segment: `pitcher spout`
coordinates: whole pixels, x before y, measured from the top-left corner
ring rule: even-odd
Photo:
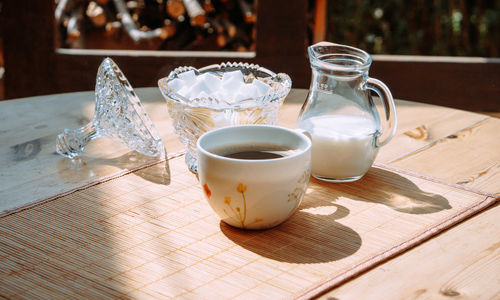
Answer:
[[[326,70],[360,72],[367,72],[372,62],[371,56],[366,52],[360,49],[348,46],[323,41],[308,47],[308,54],[310,62],[312,68],[317,68]]]

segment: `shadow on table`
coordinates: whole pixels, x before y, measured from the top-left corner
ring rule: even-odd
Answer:
[[[268,258],[279,261],[293,263],[322,263],[340,260],[353,254],[360,248],[362,243],[360,235],[352,229],[335,221],[350,214],[346,207],[328,202],[322,201],[321,205],[312,199],[305,199],[299,209],[288,221],[272,229],[260,231],[251,231],[234,228],[221,221],[220,226],[222,232],[232,241],[248,250]]]
[[[429,214],[452,208],[447,199],[441,195],[425,191],[412,181],[394,172],[378,168],[371,168],[369,172],[361,179],[355,182],[347,183],[329,183],[317,180],[313,178],[310,183],[308,191],[299,209],[288,221],[273,229],[262,231],[246,231],[234,228],[222,222],[220,224],[221,231],[232,241],[246,249],[265,257],[279,261],[294,263],[321,263],[339,260],[347,257],[357,252],[362,243],[360,235],[351,228],[336,221],[349,215],[350,211],[348,207],[334,203],[341,197],[353,200],[382,204],[402,213],[415,214]]]
[[[150,157],[133,151],[129,152],[116,158],[104,159],[106,158],[98,158],[90,159],[80,158],[73,159],[61,158],[58,163],[57,166],[59,177],[67,182],[72,183],[84,182],[96,177],[96,169],[105,166],[110,166],[122,169],[133,169],[150,163],[154,163],[155,158]],[[134,172],[134,174],[146,180],[156,184],[169,185],[171,178],[170,170],[168,160],[157,163],[149,167],[140,169]]]
[[[372,167],[366,175],[361,179],[357,181],[349,183],[326,183],[313,178],[311,180],[318,184],[329,186],[339,192],[354,200],[376,203],[385,205],[399,212],[411,214],[426,214],[433,213],[452,208],[446,198],[438,194],[427,192],[421,189],[412,181],[394,172],[386,170],[380,168]]]

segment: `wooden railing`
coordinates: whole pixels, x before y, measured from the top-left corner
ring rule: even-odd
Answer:
[[[277,72],[284,72],[290,75],[295,88],[308,88],[311,74],[306,54],[308,42],[307,31],[307,0],[291,1],[285,0],[259,1],[257,13],[257,40],[255,52],[203,52],[106,50],[86,50],[64,49],[56,47],[56,31],[54,27],[54,0],[44,0],[32,2],[28,5],[22,1],[6,1],[2,9],[3,23],[5,66],[5,98],[12,98],[93,89],[97,68],[104,57],[109,56],[115,60],[124,72],[134,87],[149,86],[156,86],[158,79],[166,75],[177,66],[188,65],[199,67],[225,61],[245,61],[259,64]],[[395,98],[405,99],[477,111],[500,111],[500,59],[379,55],[375,55],[370,75],[383,81],[390,87]]]
[[[418,56],[374,55],[370,75],[384,81],[390,88],[394,96],[398,98],[476,111],[491,112],[500,112],[500,59],[496,58],[452,57]]]
[[[28,4],[21,1],[7,1],[2,8],[5,62],[5,97],[10,98],[92,89],[95,83],[96,70],[104,57],[109,56],[115,60],[124,72],[134,87],[147,86],[155,86],[158,79],[166,75],[177,66],[190,65],[197,67],[228,61],[240,61],[256,63],[276,72],[284,72],[291,75],[297,86],[307,86],[309,73],[305,54],[307,25],[306,20],[307,0],[293,1],[284,0],[260,1],[257,7],[256,50],[252,53],[220,52],[171,52],[143,51],[81,50],[59,49],[56,45],[56,32],[54,24],[54,0],[43,0]]]

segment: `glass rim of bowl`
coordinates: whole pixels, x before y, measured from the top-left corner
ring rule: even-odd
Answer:
[[[279,102],[284,99],[291,90],[292,82],[289,76],[284,73],[275,73],[266,68],[260,66],[256,64],[245,63],[241,62],[227,62],[225,63],[209,65],[199,69],[189,66],[180,66],[171,71],[169,75],[158,80],[159,89],[166,100],[190,107],[206,108],[215,110],[234,109],[248,109],[249,107],[256,108],[267,104],[271,102]],[[244,75],[248,76],[251,74],[256,78],[260,80],[262,79],[271,86],[270,91],[264,95],[254,98],[247,99],[234,103],[230,103],[223,100],[212,97],[201,97],[189,99],[182,96],[167,85],[172,79],[176,79],[179,74],[193,70],[197,75],[210,72],[220,75],[225,72],[240,70]]]

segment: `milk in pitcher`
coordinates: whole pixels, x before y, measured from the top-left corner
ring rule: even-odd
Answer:
[[[299,122],[298,127],[306,131],[311,135],[312,141],[312,174],[319,179],[330,179],[327,181],[333,181],[337,178],[343,182],[356,180],[366,173],[372,164],[379,149],[375,145],[375,139],[378,134],[377,126],[374,120],[362,116],[348,115],[319,115],[303,120]]]

